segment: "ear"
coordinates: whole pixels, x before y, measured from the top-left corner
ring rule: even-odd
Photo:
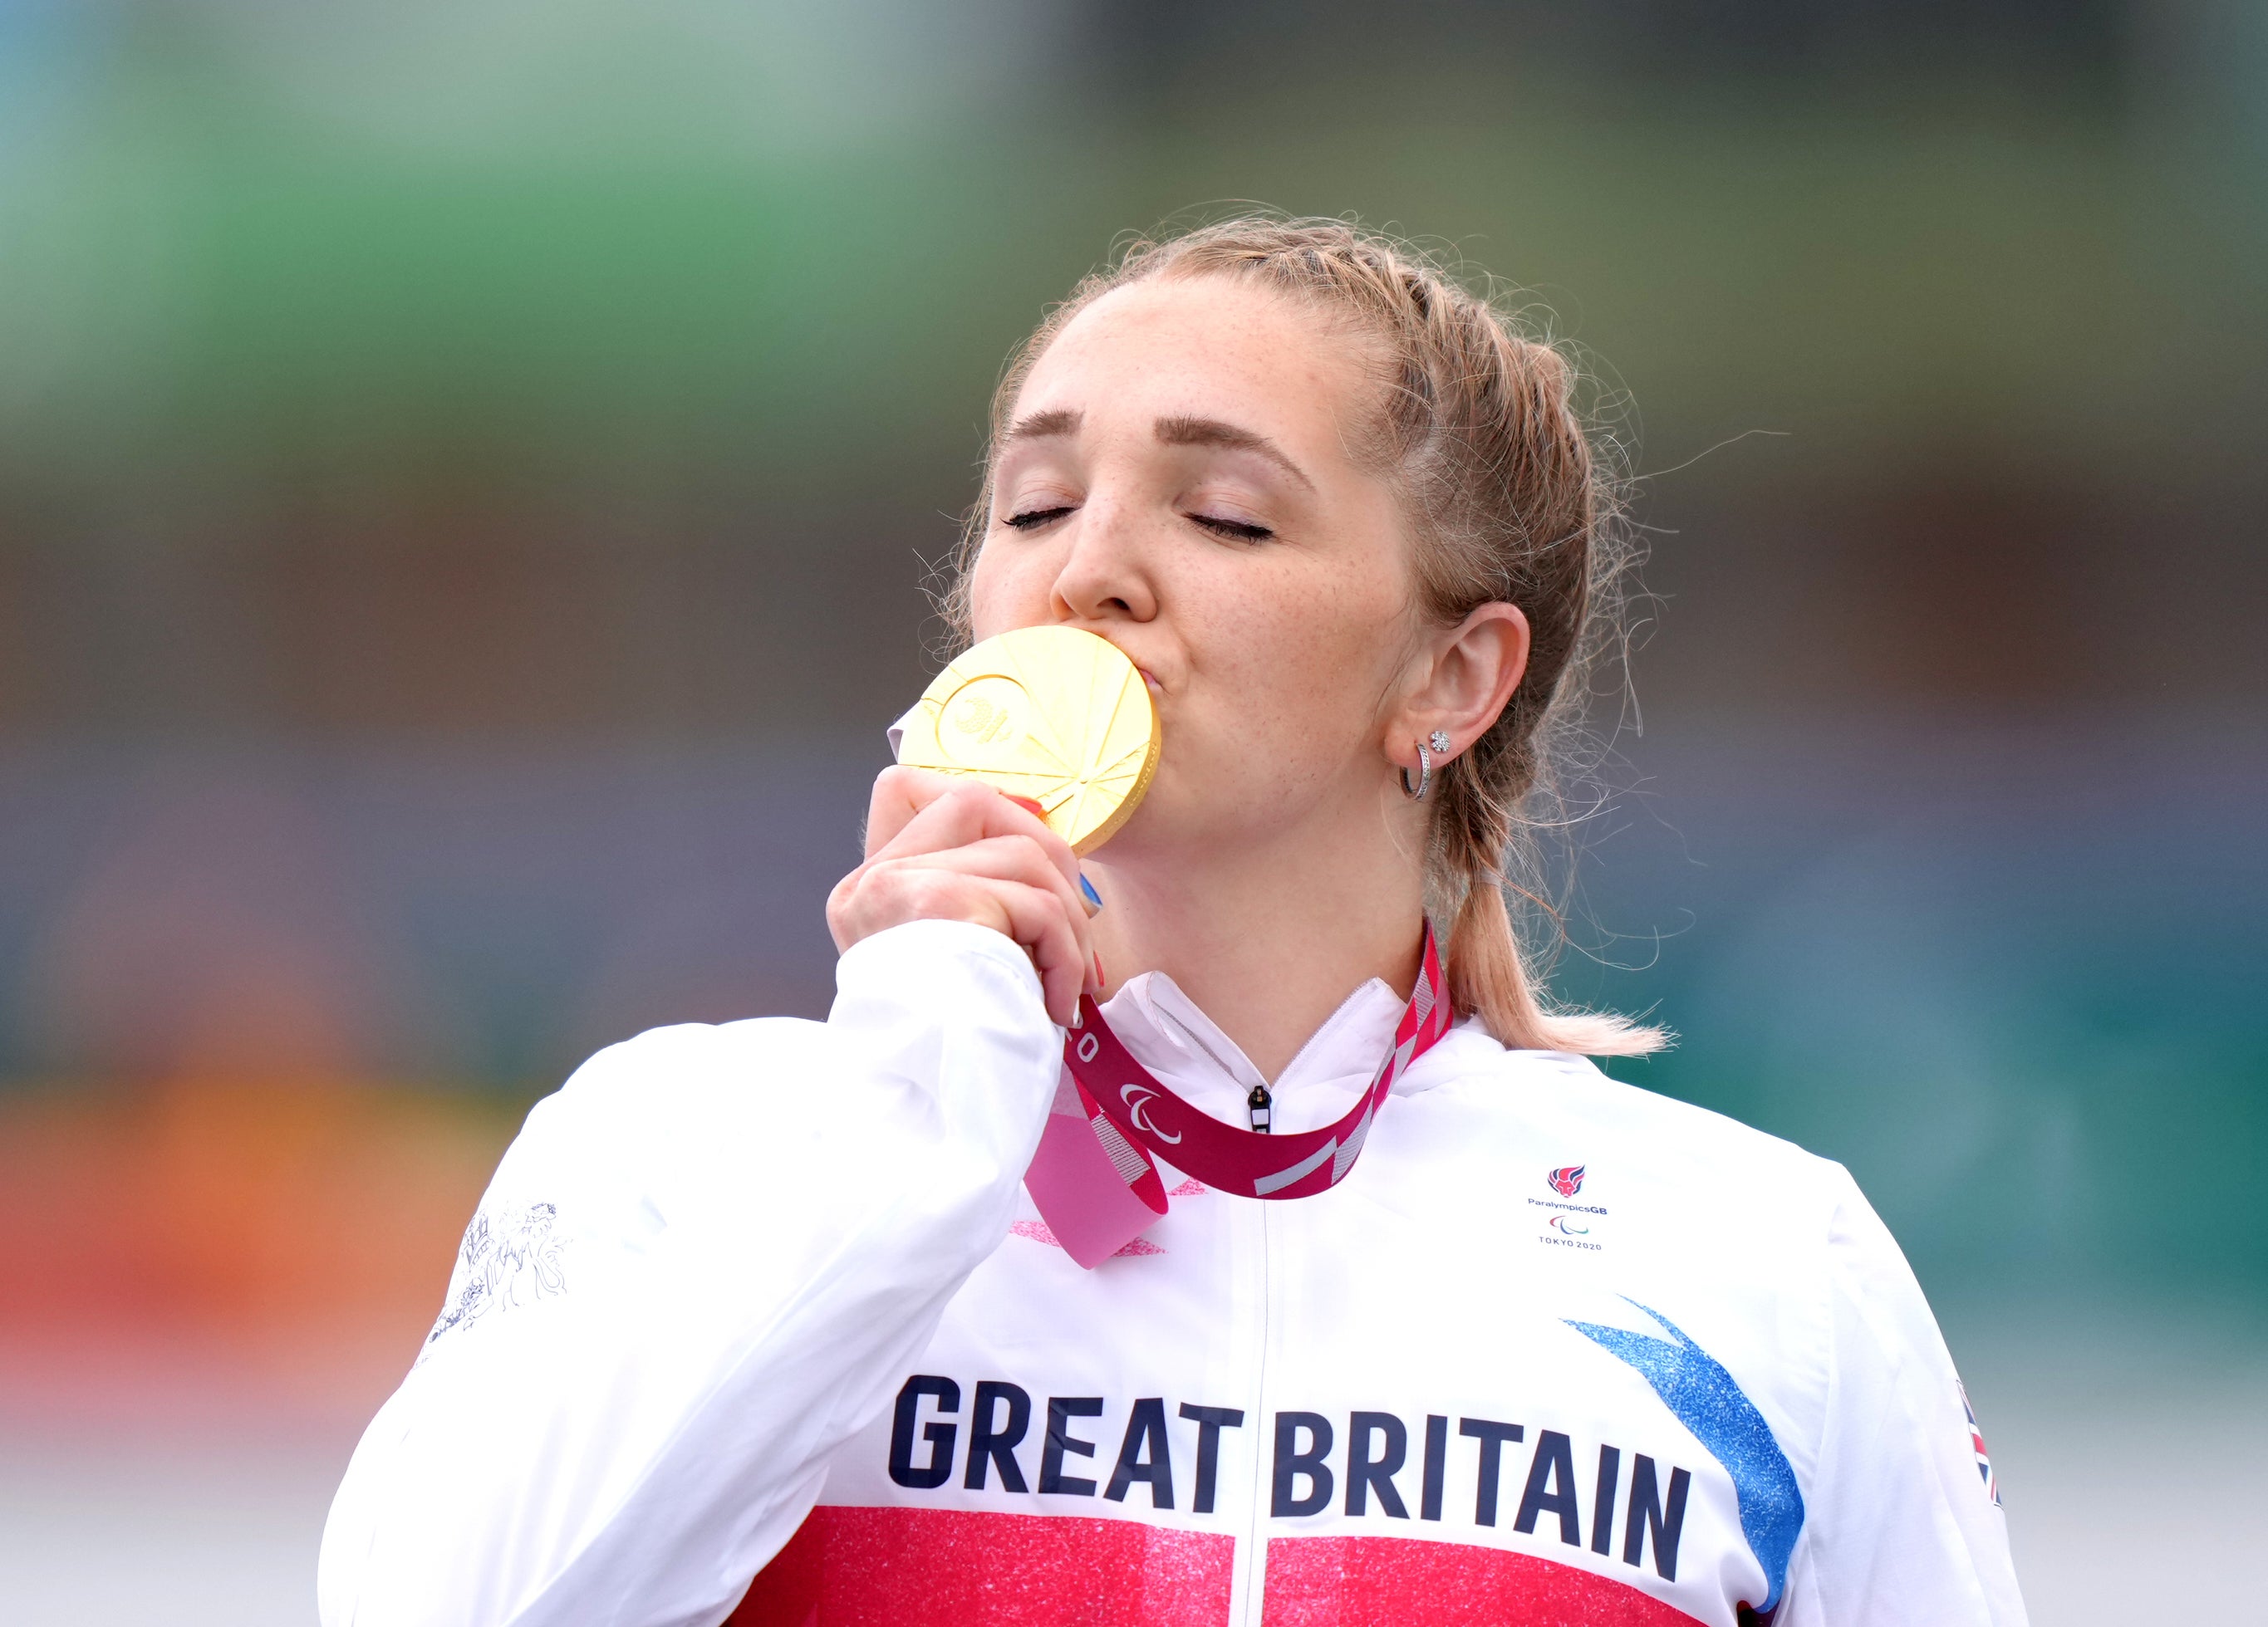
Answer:
[[[1496,721],[1524,675],[1531,643],[1529,623],[1521,609],[1507,602],[1491,602],[1476,607],[1455,628],[1440,630],[1429,640],[1412,665],[1412,685],[1390,724],[1386,752],[1397,765],[1418,768],[1416,745],[1439,730],[1449,739],[1449,751],[1434,754],[1435,767],[1462,754]]]

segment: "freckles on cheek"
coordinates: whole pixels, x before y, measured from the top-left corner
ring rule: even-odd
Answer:
[[[1005,562],[988,550],[978,560],[971,578],[969,599],[973,632],[979,640],[1017,627],[1032,624],[1037,619],[1028,601],[1036,595],[1043,609],[1049,579],[1043,571]]]
[[[1233,679],[1241,692],[1239,699],[1256,716],[1263,714],[1280,725],[1296,725],[1307,733],[1322,721],[1339,718],[1362,701],[1375,655],[1373,633],[1312,612],[1245,624],[1235,639]]]

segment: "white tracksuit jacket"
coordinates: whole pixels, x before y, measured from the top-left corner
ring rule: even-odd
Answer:
[[[1119,1256],[1086,1272],[1053,1244],[1020,1183],[1058,1087],[1061,1048],[1027,958],[1004,936],[962,924],[913,923],[866,939],[843,956],[831,1016],[661,1029],[600,1053],[532,1113],[482,1202],[435,1333],[363,1439],[329,1518],[318,1584],[325,1627],[941,1623],[1432,1627],[1469,1623],[1945,1627],[2024,1620],[1991,1475],[1934,1321],[1896,1245],[1841,1167],[1705,1112],[1610,1080],[1580,1058],[1506,1049],[1469,1021],[1407,1070],[1349,1178],[1326,1195],[1278,1204],[1228,1198],[1165,1170],[1173,1212]],[[1167,979],[1138,978],[1105,1008],[1115,1030],[1160,1079],[1218,1116],[1241,1124],[1251,1064]],[[1274,1084],[1280,1130],[1325,1124],[1352,1104],[1388,1048],[1401,1002],[1377,982],[1355,992]]]

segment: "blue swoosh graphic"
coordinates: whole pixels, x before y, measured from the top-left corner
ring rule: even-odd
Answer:
[[[1633,1299],[1628,1301],[1670,1333],[1675,1343],[1624,1329],[1570,1320],[1567,1324],[1633,1367],[1646,1379],[1666,1406],[1724,1468],[1734,1483],[1742,1533],[1767,1577],[1768,1593],[1758,1612],[1768,1616],[1779,1602],[1790,1557],[1803,1524],[1805,1508],[1793,1471],[1765,1421],[1725,1367],[1660,1314]]]

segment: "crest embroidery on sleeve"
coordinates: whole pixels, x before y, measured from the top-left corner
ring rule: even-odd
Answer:
[[[552,1234],[557,1214],[555,1204],[537,1202],[512,1217],[494,1218],[485,1211],[476,1213],[464,1235],[450,1301],[425,1340],[428,1346],[451,1329],[468,1324],[491,1311],[565,1291],[560,1260],[565,1240]]]

